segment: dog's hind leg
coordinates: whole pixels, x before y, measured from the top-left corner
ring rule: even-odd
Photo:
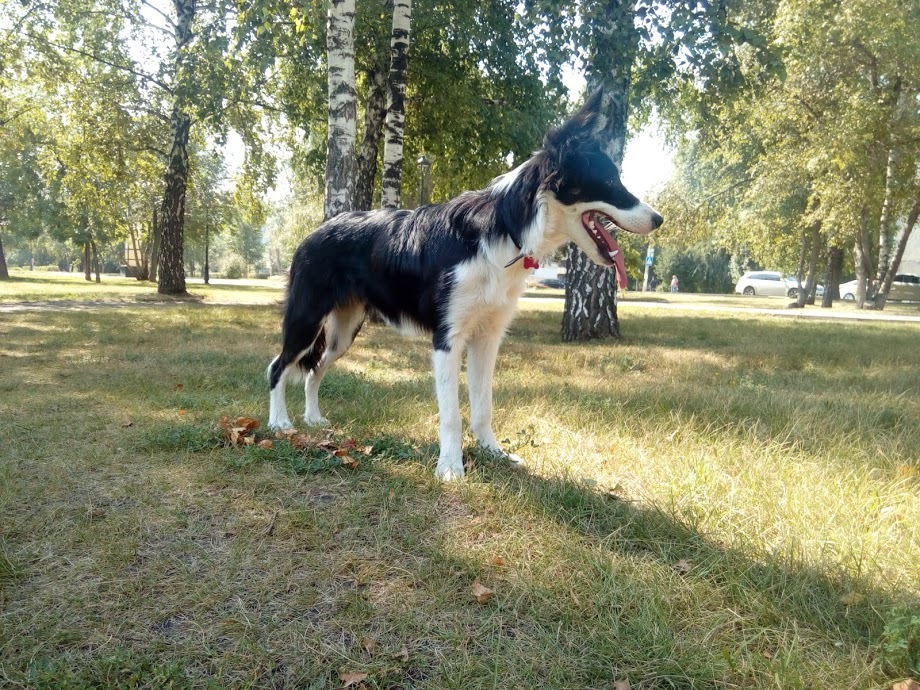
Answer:
[[[353,303],[347,306],[335,309],[327,316],[324,329],[326,348],[315,367],[307,373],[305,381],[305,397],[306,401],[304,419],[307,424],[316,425],[326,425],[329,421],[320,413],[318,394],[321,382],[329,366],[347,351],[359,332],[365,317],[365,306],[360,303]]]
[[[288,429],[292,427],[288,414],[285,396],[286,380],[288,372],[288,366],[281,365],[281,354],[269,364],[266,374],[270,384],[270,402],[269,425],[270,429]]]
[[[500,328],[497,321],[490,328],[482,329],[469,341],[467,359],[467,377],[470,406],[470,423],[471,431],[482,447],[508,458],[514,463],[522,463],[523,459],[518,456],[504,451],[499,444],[492,428],[493,400],[492,402],[493,375],[500,343],[509,317],[501,322]]]
[[[324,345],[321,321],[311,322],[285,322],[282,353],[271,362],[267,371],[270,390],[270,404],[269,427],[273,429],[289,429],[293,426],[289,418],[285,398],[285,384],[293,378],[299,380],[304,370],[312,370],[323,353]]]
[[[455,343],[445,349],[436,347],[433,356],[434,373],[439,414],[439,433],[440,447],[439,458],[435,473],[438,477],[447,481],[464,477],[464,470],[462,456],[462,424],[459,405],[459,375],[463,344]]]

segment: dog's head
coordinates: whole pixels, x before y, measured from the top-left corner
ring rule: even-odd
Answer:
[[[601,112],[602,92],[598,89],[577,113],[559,128],[547,133],[543,145],[544,165],[548,167],[543,177],[543,192],[557,229],[578,245],[594,263],[605,266],[616,266],[620,287],[625,287],[626,272],[622,253],[616,241],[617,228],[644,235],[659,227],[663,220],[660,214],[629,192],[621,182],[618,168],[604,151],[599,137],[607,119]]]

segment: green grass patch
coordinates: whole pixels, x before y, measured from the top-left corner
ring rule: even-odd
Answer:
[[[497,436],[529,462],[521,471],[467,442],[468,478],[447,486],[436,481],[437,419],[428,345],[371,325],[327,377],[319,397],[333,429],[303,431],[361,447],[351,468],[323,448],[299,449],[277,438],[271,448],[231,446],[217,424],[221,416],[267,418],[265,366],[278,349],[278,307],[190,304],[8,313],[0,322],[0,678],[13,687],[337,688],[344,672],[363,672],[365,688],[606,687],[624,678],[635,688],[883,688],[918,671],[920,487],[920,325],[888,323],[830,323],[763,316],[622,307],[623,341],[560,344],[558,301],[525,302],[500,355],[495,390]],[[476,577],[495,594],[481,605],[470,592]],[[302,391],[290,389],[291,413],[303,408]]]

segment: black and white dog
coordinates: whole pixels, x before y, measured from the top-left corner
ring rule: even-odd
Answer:
[[[485,448],[504,455],[492,430],[492,380],[499,344],[513,316],[532,261],[552,254],[564,241],[574,241],[595,263],[615,269],[621,286],[625,286],[625,264],[615,238],[615,227],[646,235],[662,223],[661,215],[627,191],[597,137],[605,122],[600,110],[602,94],[597,91],[574,117],[545,136],[543,147],[518,168],[495,179],[486,189],[465,193],[448,202],[416,209],[344,213],[326,222],[304,240],[294,254],[283,322],[283,350],[269,365],[271,428],[291,428],[284,396],[286,380],[305,373],[306,424],[327,424],[319,409],[318,391],[325,372],[351,345],[363,323],[368,306],[375,307],[388,323],[406,334],[429,333],[433,341],[433,360],[440,425],[440,453],[435,475],[447,479],[463,477],[462,430],[458,388],[463,353],[466,349],[471,431]]]

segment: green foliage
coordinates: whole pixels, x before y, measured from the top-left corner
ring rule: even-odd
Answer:
[[[916,609],[902,608],[893,612],[885,624],[881,646],[882,661],[896,674],[911,675],[916,676],[920,675],[920,612]]]
[[[700,243],[685,250],[677,250],[667,247],[662,248],[656,253],[655,273],[660,277],[662,286],[666,289],[672,275],[677,275],[680,282],[679,290],[683,292],[720,293],[732,293],[735,284],[731,272],[731,257],[725,250],[714,246],[710,243]]]
[[[747,247],[759,262],[788,270],[796,265],[803,230],[820,223],[823,242],[839,247],[853,246],[860,225],[868,231],[867,241],[877,250],[882,202],[886,192],[885,165],[891,152],[894,176],[888,181],[894,217],[903,218],[917,192],[916,173],[920,152],[920,115],[915,106],[920,90],[917,39],[904,30],[920,21],[917,3],[799,0],[774,6],[764,4],[758,22],[767,49],[782,63],[782,69],[759,71],[741,60],[742,71],[748,76],[747,85],[715,104],[705,82],[697,83],[689,97],[675,100],[673,110],[664,109],[678,147],[678,173],[661,196],[660,203],[672,224],[674,241],[686,246],[710,233],[720,245],[733,251]],[[691,101],[707,107],[690,108]]]

